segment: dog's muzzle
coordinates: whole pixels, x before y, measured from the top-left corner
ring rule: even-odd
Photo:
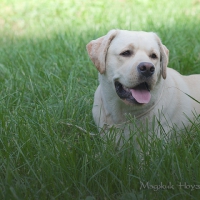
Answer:
[[[152,63],[148,62],[141,62],[137,67],[137,71],[138,71],[141,82],[141,83],[137,85],[132,88],[128,88],[118,81],[115,81],[115,86],[116,92],[118,95],[122,100],[126,100],[132,103],[145,104],[149,102],[151,98],[150,88],[151,88],[148,83],[150,82],[151,77],[154,73],[155,71],[155,67]]]

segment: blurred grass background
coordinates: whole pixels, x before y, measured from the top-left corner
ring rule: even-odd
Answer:
[[[97,133],[91,113],[94,92],[98,84],[97,77],[97,71],[88,58],[85,47],[88,42],[105,34],[111,29],[116,28],[120,29],[152,31],[157,33],[170,51],[170,61],[169,66],[184,74],[200,73],[200,0],[183,0],[179,1],[169,0],[160,1],[156,0],[85,0],[81,1],[75,0],[28,0],[0,0],[0,132],[0,159],[1,163],[0,180],[0,199],[129,199],[199,199],[199,190],[193,191],[178,187],[173,190],[140,190],[140,181],[148,181],[152,184],[166,183],[170,182],[176,186],[179,182],[195,185],[200,185],[199,162],[199,127],[194,124],[192,129],[188,131],[196,134],[188,137],[178,146],[173,142],[163,150],[161,140],[149,144],[155,148],[148,150],[144,146],[144,151],[139,154],[129,144],[117,152],[111,141],[106,143],[98,136],[91,138],[88,133]],[[145,138],[141,141],[145,144]],[[142,160],[140,154],[144,155]]]

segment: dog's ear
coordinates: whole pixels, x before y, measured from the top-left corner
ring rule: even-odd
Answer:
[[[157,40],[159,45],[161,56],[160,60],[161,62],[161,72],[163,79],[166,79],[167,73],[167,68],[169,57],[169,51],[165,45],[163,45],[159,37],[156,35],[157,36]]]
[[[86,45],[87,51],[89,55],[90,58],[98,70],[101,74],[105,73],[106,67],[106,56],[109,46],[111,42],[117,34],[117,30],[112,30],[108,32],[107,35],[106,35],[95,40],[93,40]]]
[[[167,68],[167,67],[169,59],[169,51],[166,46],[162,44],[161,47],[161,57],[162,55],[161,60],[162,73],[162,77],[165,79],[166,79],[167,73],[166,74]]]

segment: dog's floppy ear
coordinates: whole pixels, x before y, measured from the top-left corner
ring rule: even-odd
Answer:
[[[166,74],[168,62],[169,60],[169,51],[166,46],[162,44],[161,47],[161,57],[162,55],[161,60],[162,74],[162,76],[165,80],[167,75],[168,74]]]
[[[106,57],[107,51],[111,42],[117,34],[117,30],[112,30],[108,32],[107,35],[106,35],[95,40],[93,40],[87,44],[86,48],[90,58],[98,70],[101,74],[105,73],[106,67]]]
[[[166,75],[167,68],[169,57],[169,51],[165,45],[163,45],[159,37],[157,35],[157,40],[159,45],[161,56],[161,72],[163,79],[166,79],[167,73]]]

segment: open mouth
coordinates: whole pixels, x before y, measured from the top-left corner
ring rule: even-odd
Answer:
[[[141,83],[133,88],[128,88],[122,85],[120,82],[116,81],[115,84],[115,86],[116,92],[121,99],[126,100],[132,103],[134,103],[145,104],[149,102],[151,98],[151,95],[148,83],[146,82]]]

